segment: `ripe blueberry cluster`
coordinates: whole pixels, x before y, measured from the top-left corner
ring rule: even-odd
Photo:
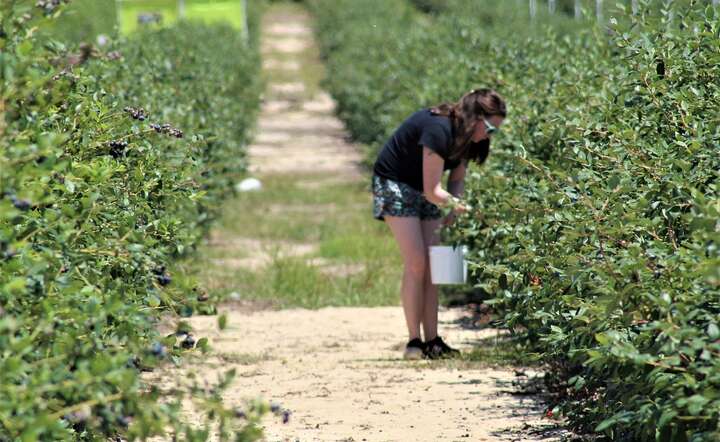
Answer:
[[[195,343],[196,342],[194,338],[191,334],[187,334],[184,340],[182,340],[181,344],[182,348],[186,349],[190,349],[194,347]]]
[[[179,330],[174,333],[177,339],[181,340],[180,346],[185,349],[190,349],[194,347],[196,342],[194,337],[187,331],[183,330]]]
[[[167,123],[160,125],[152,123],[154,124],[150,124],[150,127],[158,133],[162,133],[178,138],[183,138],[183,132]]]
[[[63,3],[69,3],[69,0],[37,0],[36,7],[43,9],[46,14],[52,13],[56,9]]]
[[[156,276],[156,278],[158,282],[161,286],[165,286],[169,284],[172,280],[169,274],[166,273],[166,269],[164,265],[154,269],[153,272]]]
[[[124,110],[125,112],[129,113],[132,118],[140,121],[144,121],[148,116],[145,110],[141,108],[127,107],[125,107]]]
[[[132,418],[128,416],[118,416],[116,419],[117,422],[121,427],[126,428],[129,426],[132,421]]]
[[[11,202],[12,202],[14,207],[22,211],[26,211],[30,209],[32,205],[30,201],[23,199],[17,199],[14,195],[10,197]]]
[[[271,404],[270,409],[270,410],[274,415],[279,416],[281,417],[282,421],[283,424],[287,424],[289,422],[291,411],[286,409],[282,409],[280,405],[276,404]]]
[[[164,346],[158,342],[155,342],[152,346],[150,350],[153,355],[157,357],[162,358],[166,356],[167,352],[165,346]]]
[[[128,142],[124,140],[113,140],[108,143],[110,149],[109,154],[114,158],[118,158],[124,155],[125,149],[128,145]]]
[[[209,296],[208,292],[204,289],[197,287],[193,287],[193,293],[194,291],[197,295],[197,301],[202,302],[209,300]]]
[[[68,422],[75,423],[81,423],[87,421],[90,417],[90,412],[86,409],[82,409],[80,410],[73,411],[62,416],[62,419]]]
[[[11,259],[17,255],[17,252],[9,247],[9,243],[5,241],[0,241],[0,252],[2,252],[2,258],[6,260],[10,260]],[[2,308],[0,305],[0,318],[2,315]]]

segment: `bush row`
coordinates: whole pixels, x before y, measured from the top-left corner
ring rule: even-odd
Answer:
[[[720,236],[718,187],[720,131],[717,46],[720,42],[719,13],[705,2],[641,2],[640,14],[618,11],[609,25],[582,31],[582,22],[547,16],[534,24],[508,6],[451,1],[439,15],[414,17],[401,1],[310,1],[318,22],[318,32],[329,67],[329,88],[339,101],[339,113],[359,140],[372,144],[371,158],[397,124],[418,107],[455,99],[472,87],[489,86],[498,89],[508,100],[510,114],[502,135],[496,137],[488,165],[470,170],[465,191],[474,210],[445,235],[448,240],[470,245],[474,284],[490,293],[507,327],[522,337],[550,368],[547,383],[561,398],[555,411],[562,411],[575,429],[601,433],[612,440],[706,441],[720,438],[720,324]]]
[[[218,395],[233,373],[211,389],[196,389],[193,380],[178,379],[177,389],[143,383],[140,372],[177,359],[184,352],[207,343],[189,334],[182,323],[178,333],[160,337],[155,328],[161,313],[170,310],[184,315],[213,311],[212,300],[187,277],[170,274],[174,258],[191,253],[246,166],[244,149],[259,106],[260,82],[256,35],[258,11],[253,11],[253,41],[248,44],[230,27],[181,23],[171,28],[141,32],[129,39],[116,38],[101,48],[86,44],[80,48],[55,41],[38,40],[36,30],[49,28],[66,1],[16,1],[0,4],[0,304],[0,440],[98,440],[143,438],[170,430],[183,440],[206,440],[209,427],[193,430],[179,418],[182,392],[194,393],[221,423],[223,432],[244,426],[230,419],[235,414],[223,407]],[[237,438],[251,437],[255,427],[249,426]]]
[[[40,32],[54,39],[72,43],[88,42],[93,43],[98,35],[112,35],[118,22],[116,0],[72,0],[63,11],[62,15],[41,28]]]

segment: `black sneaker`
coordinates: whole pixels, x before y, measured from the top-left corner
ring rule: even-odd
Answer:
[[[418,360],[423,358],[425,353],[425,346],[422,341],[418,338],[414,338],[407,343],[404,351],[403,358],[407,360]]]
[[[425,356],[431,359],[437,359],[442,358],[455,357],[460,355],[460,351],[456,349],[452,348],[445,343],[440,336],[436,336],[435,338],[429,341],[425,342]]]

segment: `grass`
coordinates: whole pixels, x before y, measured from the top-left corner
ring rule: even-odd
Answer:
[[[468,369],[493,368],[529,368],[531,372],[542,368],[542,364],[537,359],[538,355],[527,351],[519,341],[508,334],[500,334],[475,341],[471,350],[463,350],[460,356],[454,358],[411,361],[407,361],[400,358],[381,358],[360,360],[356,359],[352,362],[371,362],[378,363],[379,368],[391,368],[400,365],[409,365],[417,369],[455,369],[459,370]]]
[[[213,260],[248,257],[248,251],[227,246],[220,247],[202,246],[197,255],[183,264],[188,270],[197,272],[202,283],[217,296],[224,298],[234,291],[247,300],[271,300],[276,307],[368,306],[397,305],[402,266],[400,255],[386,225],[373,219],[370,194],[364,182],[340,182],[308,189],[307,185],[328,177],[321,175],[272,175],[263,178],[263,190],[256,192],[244,193],[226,203],[223,215],[217,224],[215,235],[219,238],[254,238],[269,244],[287,245],[298,244],[315,244],[314,251],[302,256],[288,256],[270,253],[270,262],[259,269],[234,268]]]
[[[267,361],[273,358],[267,353],[241,353],[223,352],[219,352],[215,354],[222,362],[226,363],[244,365],[255,365],[261,362]]]
[[[537,355],[528,352],[520,342],[507,335],[508,336],[498,336],[482,339],[478,341],[470,352],[463,353],[461,358],[457,359],[458,362],[469,365],[477,365],[497,367],[538,367]]]
[[[319,49],[315,44],[295,53],[291,54],[278,52],[270,50],[263,53],[263,58],[289,61],[299,63],[299,70],[286,70],[273,68],[263,69],[263,76],[267,82],[280,83],[289,83],[296,82],[301,80],[305,86],[305,91],[302,95],[306,98],[313,98],[320,90],[320,83],[326,73],[323,63],[318,62],[320,55]],[[307,15],[307,11],[298,4],[286,2],[273,3],[267,8],[266,17],[272,17],[274,13],[298,13]],[[313,27],[312,17],[308,17],[308,26]],[[262,26],[270,26],[269,21],[265,21]]]
[[[168,25],[178,20],[179,13],[177,0],[119,0],[118,5],[118,15],[120,22],[120,29],[122,33],[127,34],[132,33],[138,27],[137,16],[142,13],[160,13],[162,17],[162,26]],[[210,23],[215,22],[226,22],[240,30],[243,26],[243,15],[242,4],[240,0],[185,0],[185,18],[192,20],[199,20]]]

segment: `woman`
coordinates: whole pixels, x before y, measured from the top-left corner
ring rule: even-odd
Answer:
[[[506,116],[505,101],[496,91],[488,89],[477,89],[467,93],[456,103],[448,103],[415,112],[400,125],[381,150],[375,163],[373,179],[374,217],[387,223],[399,246],[404,262],[401,296],[409,337],[404,353],[405,359],[436,358],[460,353],[447,345],[437,333],[438,313],[438,288],[431,283],[429,264],[429,246],[438,244],[442,215],[440,207],[452,208],[444,224],[450,224],[455,214],[467,211],[467,205],[459,198],[463,192],[467,165],[470,159],[482,165],[489,153],[490,137],[497,131]],[[442,186],[441,179],[445,170],[450,170],[446,191]],[[421,324],[426,342],[421,341]]]

